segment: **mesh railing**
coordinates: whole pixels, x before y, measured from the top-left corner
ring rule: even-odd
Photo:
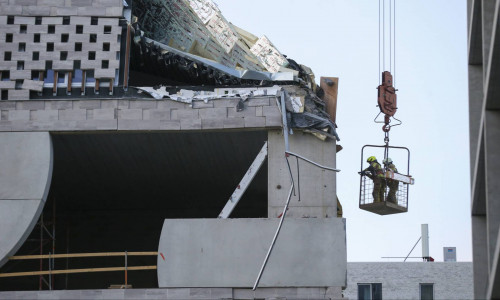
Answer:
[[[366,176],[362,176],[361,180],[360,193],[360,205],[369,204],[373,203],[375,198],[381,201],[385,201],[393,203],[399,206],[407,208],[408,184],[396,181],[397,183],[397,189],[395,185],[395,182],[388,179],[382,179],[381,185],[378,197],[374,190],[374,184],[373,180]]]

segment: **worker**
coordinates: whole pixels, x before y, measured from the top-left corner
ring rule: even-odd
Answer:
[[[369,156],[367,162],[371,165],[362,171],[360,175],[365,175],[373,180],[374,185],[372,194],[374,203],[376,202],[380,202],[384,201],[384,197],[385,185],[383,189],[384,177],[383,171],[381,166],[378,162],[375,156]]]
[[[399,181],[394,179],[387,178],[386,180],[389,190],[387,198],[387,201],[392,202],[390,203],[398,204],[396,194],[399,185]],[[387,158],[383,160],[384,168],[386,170],[390,170],[397,173],[397,169],[393,162],[391,158],[387,157],[389,158]]]

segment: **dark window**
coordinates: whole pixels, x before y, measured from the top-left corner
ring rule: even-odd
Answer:
[[[1,100],[7,100],[8,98],[8,90],[2,90],[1,93]]]
[[[96,17],[91,17],[91,25],[98,25],[98,18]]]
[[[49,60],[45,62],[45,69],[47,70],[52,69],[52,61]]]
[[[14,16],[8,16],[7,19],[7,24],[14,24]]]
[[[361,300],[382,300],[382,284],[380,283],[364,283],[362,284],[358,284],[358,299]]]
[[[4,61],[11,61],[11,52],[5,52],[4,55]]]
[[[42,17],[38,16],[36,17],[35,18],[35,25],[41,25],[42,23]]]
[[[27,25],[20,25],[20,33],[27,33]]]
[[[90,34],[89,42],[92,43],[96,43],[97,41],[97,35],[95,34]]]
[[[82,34],[83,32],[83,25],[76,25],[76,33],[78,34]]]
[[[55,32],[55,25],[48,25],[48,33],[50,34],[54,34]]]
[[[26,46],[26,44],[24,43],[19,43],[18,51],[21,52],[25,52]]]
[[[32,70],[31,73],[31,79],[37,81],[39,80],[39,71],[35,70]]]
[[[38,61],[39,59],[39,52],[35,52],[37,51],[33,52],[32,56],[32,60],[34,61]]]
[[[10,71],[1,71],[2,77],[2,81],[9,81],[10,79]]]
[[[81,61],[79,60],[74,60],[74,62],[73,69],[74,69],[76,70],[81,68]]]
[[[420,285],[420,299],[423,300],[432,300],[434,299],[433,288],[433,284],[431,283],[423,283],[421,284]]]
[[[15,89],[17,90],[22,89],[23,81],[25,80],[16,80],[15,83]]]
[[[24,61],[18,61],[17,64],[17,70],[24,70]]]
[[[6,42],[8,43],[12,43],[13,41],[13,34],[9,33],[7,33],[6,36]]]
[[[88,55],[88,59],[91,60],[95,60],[96,54],[94,51],[89,51]]]
[[[103,43],[103,51],[110,51],[110,43]]]
[[[47,46],[46,51],[50,52],[54,51],[54,43],[47,43]]]
[[[64,16],[63,19],[63,25],[70,25],[70,17],[68,16]]]
[[[104,69],[108,69],[109,67],[109,61],[107,60],[102,60],[101,68]]]
[[[40,34],[34,34],[34,41],[35,43],[39,43],[40,41]]]
[[[82,51],[82,43],[75,43],[75,51]]]
[[[110,34],[112,30],[112,27],[108,25],[106,26],[104,26],[104,34]]]
[[[68,42],[69,38],[69,34],[61,34],[61,42],[65,43]]]
[[[61,51],[60,54],[60,60],[63,61],[67,60],[68,54],[68,52],[66,51]]]

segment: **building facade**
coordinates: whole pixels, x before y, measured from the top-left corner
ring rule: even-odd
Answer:
[[[472,262],[350,262],[348,265],[348,286],[344,292],[344,296],[349,299],[474,299],[473,288]]]
[[[471,194],[472,231],[475,297],[480,298],[492,299],[500,297],[500,268],[498,264],[500,257],[500,241],[499,237],[500,215],[500,186],[497,179],[500,174],[500,163],[498,159],[500,151],[500,47],[499,43],[500,39],[499,1],[486,1],[468,0],[468,43],[469,99],[470,149],[471,173]]]

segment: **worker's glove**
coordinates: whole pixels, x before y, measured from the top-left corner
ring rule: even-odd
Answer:
[[[366,172],[364,171],[359,172],[357,173],[361,175],[361,176],[365,176],[366,174]]]

